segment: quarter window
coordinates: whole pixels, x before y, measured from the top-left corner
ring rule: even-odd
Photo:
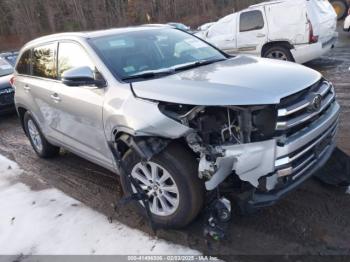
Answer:
[[[57,75],[56,73],[55,58],[56,48],[56,44],[49,44],[47,45],[41,46],[33,49],[33,75],[38,77],[42,77],[52,79],[56,79]]]
[[[84,49],[79,45],[74,43],[64,42],[59,44],[58,59],[58,77],[60,78],[64,72],[73,68],[82,67],[90,67],[93,71],[95,68],[91,60]]]
[[[261,11],[255,10],[253,11],[245,12],[240,15],[240,32],[243,32],[257,30],[264,28],[264,19]]]
[[[26,50],[22,55],[17,65],[16,70],[19,74],[28,75],[30,75],[31,57],[31,50]]]

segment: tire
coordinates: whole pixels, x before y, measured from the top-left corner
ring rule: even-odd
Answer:
[[[166,213],[165,208],[162,210],[162,203],[154,198],[164,199],[160,192],[158,196],[151,195],[149,200],[152,218],[155,225],[160,228],[183,228],[195,219],[201,210],[203,205],[204,197],[204,183],[198,178],[198,165],[192,154],[187,150],[176,144],[170,144],[167,148],[157,155],[152,158],[150,162],[146,163],[144,167],[148,169],[149,175],[155,166],[158,167],[158,181],[162,179],[165,174],[170,175],[170,179],[164,181],[169,187],[174,185],[177,189],[178,194],[165,192],[164,184],[159,183],[160,187],[158,189],[169,197],[169,193],[174,198],[178,197],[178,204],[171,207],[171,212]],[[141,164],[139,156],[132,150],[129,150],[123,158],[128,174],[135,175],[135,172],[144,176],[145,172],[140,171]],[[122,175],[121,180],[124,193],[128,196],[134,192],[133,187],[127,178]],[[146,217],[147,213],[142,203],[136,202],[135,204],[142,215]],[[146,185],[140,182],[146,192],[151,193],[150,189],[145,189]],[[169,207],[170,202],[165,202]],[[163,210],[164,214],[159,214]],[[163,173],[159,171],[163,169]],[[153,203],[156,203],[155,208]]]
[[[41,158],[51,158],[56,156],[59,154],[60,148],[52,145],[47,141],[35,120],[34,119],[29,112],[26,112],[24,116],[24,125],[25,131],[32,146],[37,155]]]
[[[338,18],[338,20],[340,20],[344,19],[347,15],[348,9],[349,9],[349,5],[347,1],[345,0],[331,0],[332,5],[334,8],[337,14]]]
[[[267,48],[262,55],[263,57],[277,60],[281,60],[286,61],[295,62],[295,61],[290,51],[287,47],[280,45],[281,46],[278,45]]]

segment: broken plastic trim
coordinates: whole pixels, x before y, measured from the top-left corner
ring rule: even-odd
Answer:
[[[122,142],[137,153],[141,158],[142,160],[147,161],[145,162],[150,161],[153,156],[159,153],[165,149],[169,144],[171,140],[154,137],[134,137],[130,135],[126,134],[122,134],[116,141],[117,146],[118,146],[118,142]]]

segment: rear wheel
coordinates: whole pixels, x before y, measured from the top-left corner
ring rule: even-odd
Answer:
[[[294,59],[290,51],[287,47],[283,46],[279,46],[278,45],[267,48],[262,55],[263,57],[277,60],[288,61],[294,62]]]
[[[345,0],[331,0],[332,5],[337,14],[338,18],[338,20],[340,20],[346,17],[348,11],[349,5],[347,1]]]
[[[198,177],[198,167],[194,158],[190,152],[178,145],[173,144],[159,154],[153,157],[149,162],[143,163],[137,154],[130,149],[123,158],[123,160],[127,168],[127,172],[136,180],[149,199],[149,207],[154,223],[159,227],[181,228],[190,223],[198,214],[202,208],[204,197],[204,188],[203,183]],[[122,185],[126,196],[136,192],[135,188],[126,177],[121,177]],[[141,202],[136,204],[142,214],[146,216],[145,208]]]
[[[29,112],[26,112],[24,116],[24,125],[26,133],[34,150],[40,158],[49,158],[57,156],[59,153],[60,148],[52,145],[49,143],[43,135],[38,125],[34,119]]]

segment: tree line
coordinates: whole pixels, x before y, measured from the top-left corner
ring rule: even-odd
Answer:
[[[0,0],[0,50],[17,48],[27,41],[39,36],[58,32],[96,30],[115,27],[137,25],[147,23],[182,22],[194,27],[207,22],[214,21],[221,17],[230,13],[234,10],[239,10],[249,5],[262,1],[260,0]]]

